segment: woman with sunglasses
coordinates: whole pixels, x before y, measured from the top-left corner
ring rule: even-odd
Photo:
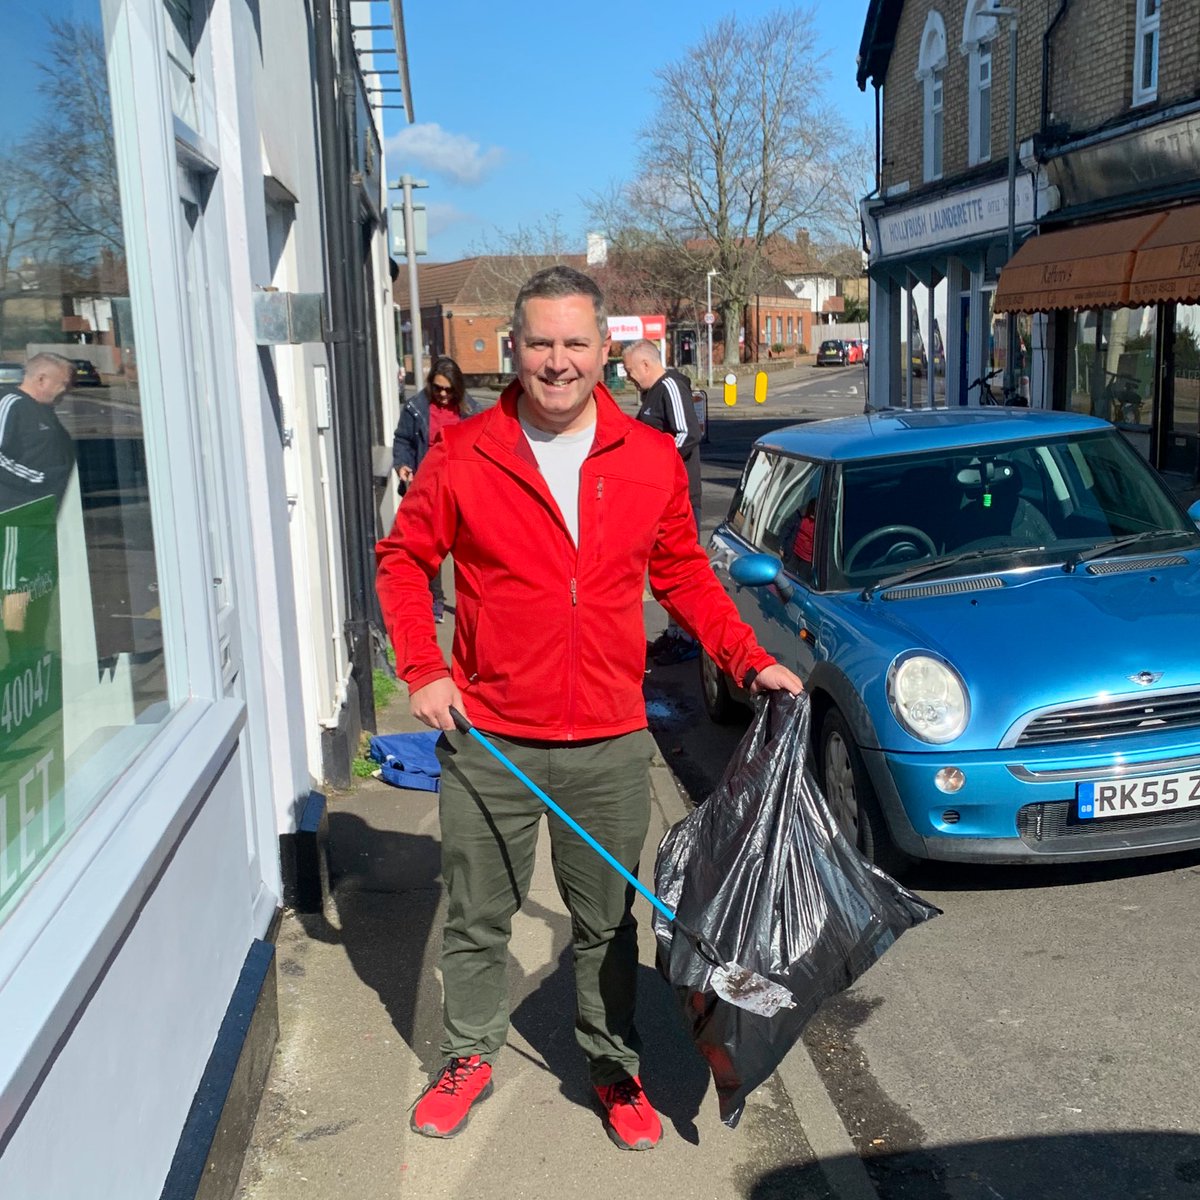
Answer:
[[[473,407],[466,395],[464,379],[460,368],[452,358],[443,356],[434,359],[424,388],[403,404],[393,442],[393,465],[399,481],[398,490],[403,495],[430,446],[445,427],[456,423],[473,412]],[[430,583],[435,623],[444,621],[444,588],[440,566]]]

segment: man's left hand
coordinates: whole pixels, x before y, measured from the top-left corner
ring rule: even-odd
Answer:
[[[784,690],[795,696],[804,691],[802,682],[796,674],[780,663],[774,663],[761,669],[755,676],[750,689],[754,695],[765,691]]]

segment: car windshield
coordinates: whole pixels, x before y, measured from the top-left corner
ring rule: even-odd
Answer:
[[[1116,430],[1104,430],[1061,438],[979,446],[844,464],[835,504],[830,579],[832,587],[868,589],[918,567],[922,576],[936,576],[940,562],[947,571],[976,572],[1051,561],[1077,562],[1110,543],[1134,539],[1111,550],[1127,554],[1187,549],[1200,544],[1200,532],[1180,510],[1160,480]]]
[[[832,341],[824,341],[821,346],[821,351],[839,351],[840,347],[839,343]]]

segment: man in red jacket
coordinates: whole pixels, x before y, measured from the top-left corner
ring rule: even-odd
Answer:
[[[630,870],[635,872],[648,827],[650,739],[642,691],[644,654],[643,585],[648,573],[654,595],[728,673],[756,689],[802,690],[799,679],[760,648],[716,580],[696,537],[686,471],[672,439],[623,415],[600,381],[610,348],[602,296],[592,279],[568,267],[552,267],[533,276],[518,294],[512,324],[518,376],[492,410],[452,428],[431,448],[387,538],[377,548],[379,596],[415,717],[442,732],[440,819],[448,908],[442,951],[445,1062],[415,1106],[411,1127],[426,1136],[451,1137],[465,1127],[472,1105],[491,1093],[492,1064],[508,1033],[506,962],[512,917],[525,899],[543,805],[473,740],[455,734],[450,708],[465,712],[527,775],[550,785],[559,803]],[[562,822],[550,820],[556,881],[572,916],[577,1000],[576,1030],[612,1140],[625,1149],[652,1149],[662,1125],[640,1087],[638,1036],[633,1022],[637,950],[631,888]],[[457,610],[450,667],[438,650],[427,583],[447,553],[454,557]]]

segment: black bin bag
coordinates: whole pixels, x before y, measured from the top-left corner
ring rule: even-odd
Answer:
[[[719,786],[705,803],[667,831],[659,847],[655,868],[656,891],[683,924],[700,934],[717,954],[790,989],[796,1004],[766,1017],[718,998],[711,987],[712,964],[657,911],[653,918],[659,967],[674,990],[693,1041],[709,1065],[717,1091],[721,1118],[730,1128],[737,1124],[747,1096],[777,1068],[823,1001],[849,986],[906,930],[940,912],[867,861],[841,834],[807,764],[810,709],[808,697],[771,691],[760,705]]]

